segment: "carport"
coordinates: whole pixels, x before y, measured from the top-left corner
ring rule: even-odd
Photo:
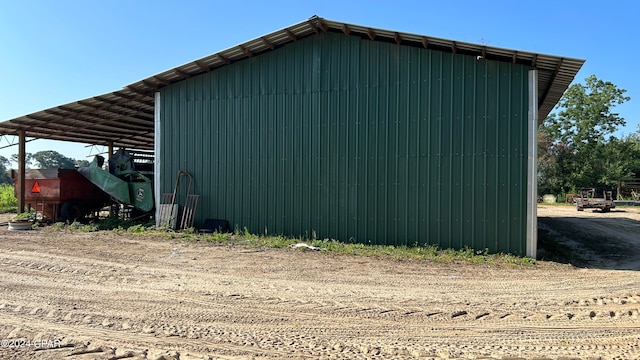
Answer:
[[[154,138],[154,107],[153,92],[149,95],[135,89],[125,88],[118,91],[39,111],[0,123],[0,134],[17,136],[18,142],[18,179],[17,183],[18,203],[18,212],[23,212],[25,208],[24,193],[25,165],[25,146],[27,142],[36,139],[43,139],[83,143],[106,146],[112,154],[115,147],[140,150],[153,150]]]

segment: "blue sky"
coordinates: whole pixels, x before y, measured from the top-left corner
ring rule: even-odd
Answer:
[[[640,2],[634,0],[616,1],[482,1],[309,1],[219,1],[111,0],[107,1],[33,0],[0,0],[0,122],[55,106],[114,91],[138,80],[304,20],[314,15],[338,21],[500,47],[584,59],[588,60],[575,78],[579,83],[592,74],[628,90],[631,101],[615,109],[628,121],[619,134],[627,134],[636,130],[640,121],[640,79],[638,67],[640,24]],[[97,150],[78,144],[37,140],[27,143],[27,153],[53,149],[75,159],[86,159]],[[0,150],[0,155],[8,157],[18,151],[16,146]],[[11,139],[2,138],[0,147],[6,145]]]

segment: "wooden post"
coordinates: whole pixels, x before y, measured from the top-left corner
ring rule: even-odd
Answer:
[[[107,161],[112,157],[113,153],[113,142],[108,142],[108,152]]]
[[[620,180],[618,181],[617,194],[617,200],[623,200],[622,192],[621,187],[622,189],[622,181]]]
[[[26,165],[25,156],[26,156],[25,149],[25,134],[24,130],[18,130],[19,143],[18,156],[18,179],[17,183],[18,189],[17,188],[18,200],[18,213],[23,213],[25,210],[25,169]]]

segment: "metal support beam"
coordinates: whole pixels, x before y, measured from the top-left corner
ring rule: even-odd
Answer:
[[[18,213],[23,213],[25,210],[25,173],[26,163],[25,156],[26,158],[25,145],[25,130],[18,130],[19,145],[18,152],[18,179],[17,183],[18,205]]]
[[[155,92],[154,129],[154,188],[155,212],[156,226],[160,227],[160,206],[162,193],[161,190],[161,170],[162,160],[160,156],[161,150],[161,92]]]
[[[527,176],[527,210],[526,233],[526,256],[530,257],[535,259],[537,254],[537,144],[538,112],[538,70],[529,70],[528,79],[528,149]]]

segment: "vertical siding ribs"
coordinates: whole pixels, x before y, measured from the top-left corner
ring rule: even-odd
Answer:
[[[342,34],[320,33],[266,53],[163,88],[161,146],[163,159],[162,192],[172,188],[178,169],[196,174],[197,188],[210,203],[198,209],[197,223],[206,218],[225,218],[233,225],[259,233],[328,237],[344,241],[396,245],[430,244],[446,247],[470,247],[523,254],[526,240],[526,134],[527,104],[526,67],[431,50],[372,41]]]

